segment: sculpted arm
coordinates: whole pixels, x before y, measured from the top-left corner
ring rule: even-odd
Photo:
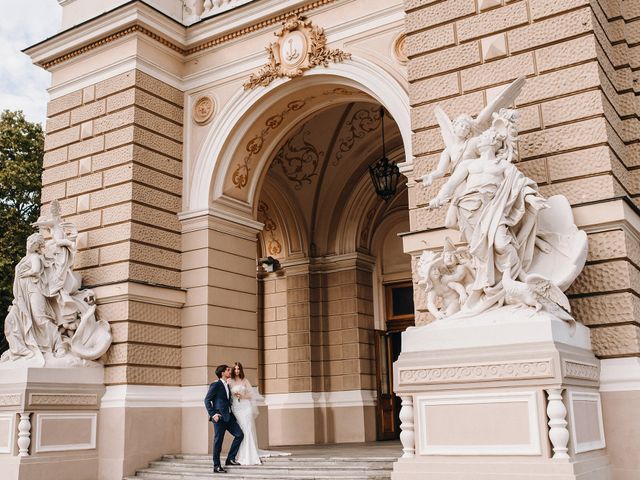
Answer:
[[[458,165],[449,179],[442,187],[435,198],[429,202],[429,208],[438,208],[448,201],[453,195],[456,189],[461,183],[465,181],[468,175],[468,161]]]
[[[438,164],[435,170],[421,177],[422,182],[424,187],[427,187],[431,185],[435,179],[442,178],[445,174],[449,166],[451,160],[451,156],[447,147],[442,152],[440,156]]]

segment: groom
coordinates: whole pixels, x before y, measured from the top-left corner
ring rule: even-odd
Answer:
[[[214,473],[226,473],[220,462],[220,455],[225,432],[228,431],[235,437],[230,448],[225,465],[239,465],[235,458],[244,436],[231,410],[232,397],[229,386],[227,382],[231,375],[231,369],[226,365],[221,365],[217,367],[215,372],[218,380],[210,385],[209,389],[204,401],[209,417],[209,421],[213,421],[215,435],[214,437],[213,454]]]

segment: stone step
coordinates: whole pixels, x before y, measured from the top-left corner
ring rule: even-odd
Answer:
[[[396,456],[372,457],[363,456],[359,457],[308,457],[288,456],[268,457],[263,459],[263,463],[290,462],[319,462],[326,463],[327,461],[336,462],[369,462],[392,463],[396,461],[400,455]],[[212,458],[210,454],[205,455],[201,454],[167,454],[162,456],[162,460],[170,460],[168,461],[181,460],[211,462]],[[224,461],[225,457],[220,458]]]
[[[319,462],[285,462],[263,463],[262,465],[246,466],[231,466],[234,470],[239,469],[250,469],[254,470],[259,469],[267,471],[273,471],[286,470],[290,471],[303,470],[339,470],[343,471],[362,470],[392,470],[391,464],[379,462],[373,463],[362,462],[344,463],[333,463],[329,461]],[[171,461],[165,460],[150,463],[149,468],[196,469],[211,468],[212,464],[211,459],[206,462],[198,461]]]
[[[338,472],[334,474],[328,474],[325,472],[307,472],[303,473],[299,472],[295,472],[291,474],[285,474],[279,473],[275,474],[260,472],[253,473],[241,472],[234,472],[230,468],[224,476],[225,479],[236,480],[388,480],[392,472],[388,472],[377,474],[342,474]],[[209,480],[220,478],[220,474],[214,474],[212,469],[200,472],[189,472],[184,470],[174,471],[167,471],[152,469],[143,469],[138,471],[135,476],[125,477],[125,480]]]

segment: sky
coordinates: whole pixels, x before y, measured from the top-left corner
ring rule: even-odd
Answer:
[[[46,106],[48,99],[47,89],[50,85],[50,74],[31,63],[31,59],[20,51],[21,50],[55,34],[59,30],[62,10],[57,0],[0,0],[1,11],[0,20],[0,110],[23,110],[27,120],[44,124],[46,116]]]

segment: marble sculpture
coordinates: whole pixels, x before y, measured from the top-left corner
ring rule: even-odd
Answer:
[[[13,288],[14,299],[5,320],[5,334],[10,347],[0,358],[0,365],[12,367],[18,362],[25,362],[29,366],[49,366],[58,367],[91,365],[108,350],[112,339],[109,323],[96,319],[95,297],[93,291],[81,288],[81,278],[73,269],[76,247],[77,230],[74,224],[64,221],[60,216],[60,208],[57,201],[52,201],[50,217],[41,217],[32,225],[40,230],[28,237],[26,254],[16,266]]]
[[[420,284],[426,289],[428,310],[436,319],[463,318],[506,306],[529,308],[536,312],[542,311],[566,321],[573,321],[568,300],[564,292],[584,267],[587,251],[587,235],[576,228],[570,205],[564,196],[556,195],[546,199],[540,194],[537,184],[517,169],[518,111],[510,108],[526,81],[520,77],[510,85],[474,119],[468,115],[459,116],[452,123],[441,108],[436,107],[435,112],[446,147],[435,170],[420,179],[425,187],[451,169],[451,174],[430,203],[428,208],[440,208],[448,204],[445,227],[459,231],[463,246],[456,247],[448,237],[442,252],[424,251],[418,263],[418,273],[421,278]]]

